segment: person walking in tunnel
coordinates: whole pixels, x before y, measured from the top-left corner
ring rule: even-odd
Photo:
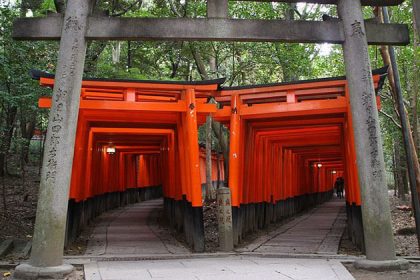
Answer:
[[[342,198],[344,197],[343,193],[344,189],[344,179],[342,177],[338,177],[335,182],[334,187],[335,188],[337,197],[341,199]]]

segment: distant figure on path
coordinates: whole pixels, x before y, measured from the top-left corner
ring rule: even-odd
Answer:
[[[336,189],[336,194],[338,198],[343,198],[344,196],[343,197],[344,185],[344,179],[342,177],[338,177],[335,182],[334,185],[335,191]]]

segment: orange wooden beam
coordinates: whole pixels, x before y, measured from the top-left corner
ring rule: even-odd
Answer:
[[[164,90],[178,90],[180,91],[189,89],[193,89],[196,91],[217,91],[219,84],[199,85],[187,85],[172,83],[162,83],[144,82],[140,82],[132,81],[134,82],[126,81],[102,81],[82,80],[82,88],[94,88],[119,89],[124,88],[143,89],[147,89],[155,91]],[[54,79],[52,78],[40,77],[40,85],[54,87]]]

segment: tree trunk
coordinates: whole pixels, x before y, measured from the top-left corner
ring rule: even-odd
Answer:
[[[289,2],[288,7],[285,18],[287,20],[294,20],[295,18],[295,12],[297,8],[297,4],[295,3],[290,3]]]
[[[412,129],[414,145],[415,145],[417,153],[418,155],[420,152],[420,142],[419,138],[420,138],[418,127],[418,113],[419,93],[420,87],[418,79],[418,75],[420,72],[420,60],[419,45],[419,41],[418,32],[414,15],[413,17],[413,21],[414,35],[413,39],[414,57],[414,65],[413,71],[415,74],[413,79],[411,107],[412,115]],[[420,2],[419,4],[416,5],[420,5]]]
[[[39,158],[39,168],[38,173],[39,177],[41,175],[43,159],[44,150],[45,146],[46,138],[46,133],[42,132],[41,132],[42,137],[40,141]]]
[[[63,0],[54,0],[54,2],[56,9],[57,13],[63,13],[65,10],[65,2],[67,1]]]
[[[217,156],[217,166],[216,164],[217,168],[217,189],[221,188],[220,187],[221,180],[220,167],[220,154],[218,151]]]
[[[206,123],[206,194],[205,196],[207,201],[210,201],[214,199],[213,193],[212,178],[212,118],[211,116],[207,116]]]
[[[216,78],[218,77],[217,68],[217,63],[216,54],[213,48],[212,47],[211,54],[209,60],[209,64],[211,75]]]
[[[3,209],[4,214],[7,218],[7,202],[6,195],[7,197],[6,190],[5,178],[3,175],[2,178],[2,193]]]
[[[89,42],[88,45],[86,57],[86,63],[84,71],[84,73],[91,73],[95,72],[97,64],[97,62],[101,54],[105,49],[107,45],[107,41],[100,41],[98,42]]]
[[[197,49],[195,45],[193,43],[189,43],[190,49],[196,64],[198,72],[203,80],[209,79],[209,77],[206,69],[202,58],[200,53]]]
[[[406,121],[406,125],[408,129],[407,137],[408,137],[409,144],[411,147],[411,156],[414,160],[413,161],[416,180],[416,186],[417,194],[420,201],[420,165],[418,159],[417,152],[417,148],[414,141],[413,136],[411,125],[407,117]],[[381,55],[383,59],[385,65],[389,65],[388,72],[388,77],[390,82],[394,105],[397,109],[398,99],[397,90],[395,84],[390,58],[388,47],[384,46],[381,46]],[[382,9],[377,7],[374,10],[375,15],[379,23],[383,23],[384,22],[382,14]],[[398,117],[401,123],[400,113],[398,114]],[[395,110],[398,112],[398,109]],[[407,115],[408,117],[408,112]]]
[[[404,181],[406,170],[404,167],[403,169],[401,164],[403,160],[402,161],[400,150],[400,146],[401,144],[398,138],[394,143],[395,162],[396,166],[397,182],[398,196],[401,201],[406,201],[405,192],[405,188],[406,180]]]
[[[5,175],[5,154],[1,152],[0,153],[0,177],[4,177]]]
[[[227,139],[227,135],[226,137],[223,132],[221,123],[217,122],[218,121],[213,121],[212,124],[212,128],[219,142],[224,158],[224,166],[225,184],[223,185],[227,186],[229,171],[228,167],[229,165],[229,144]]]
[[[32,139],[34,132],[36,124],[36,115],[29,115],[29,120],[26,115],[21,114],[20,122],[22,138],[26,140],[24,144],[23,142],[22,149],[22,157],[23,161],[27,164],[29,161],[29,150],[30,140]]]
[[[131,41],[127,41],[127,67],[128,69],[132,68],[132,56]]]
[[[121,47],[121,43],[122,42],[118,41],[114,43],[116,44],[112,44],[112,60],[113,64],[116,64],[120,62]]]
[[[171,73],[170,78],[175,78],[177,74],[180,65],[181,59],[181,51],[183,47],[184,43],[182,42],[180,43],[175,43],[172,45],[172,49],[170,58],[171,66]]]
[[[3,164],[3,171],[7,174],[9,174],[8,170],[8,166],[7,162],[8,154],[10,147],[13,135],[15,119],[16,119],[17,111],[17,107],[13,106],[9,107],[6,113],[6,117],[5,120],[6,120],[4,129],[2,137],[3,137],[1,150],[0,153],[4,157]]]
[[[394,196],[397,197],[398,197],[398,189],[399,183],[398,178],[398,174],[397,170],[398,166],[396,160],[397,162],[396,151],[396,147],[397,145],[395,141],[393,141],[393,151],[392,158],[393,170],[394,188]]]

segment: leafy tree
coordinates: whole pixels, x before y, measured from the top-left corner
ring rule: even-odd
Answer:
[[[7,158],[13,139],[20,139],[22,155],[22,159],[27,162],[28,156],[28,147],[38,120],[41,116],[37,107],[37,101],[40,96],[47,94],[48,90],[39,87],[35,81],[31,80],[29,73],[30,69],[38,69],[54,71],[57,48],[57,43],[33,42],[20,42],[16,41],[11,38],[11,28],[13,20],[21,16],[24,11],[33,6],[25,6],[26,1],[22,1],[21,5],[12,5],[0,6],[0,32],[0,63],[2,67],[0,70],[0,131],[1,135],[0,139],[0,174],[4,175],[6,168]]]

